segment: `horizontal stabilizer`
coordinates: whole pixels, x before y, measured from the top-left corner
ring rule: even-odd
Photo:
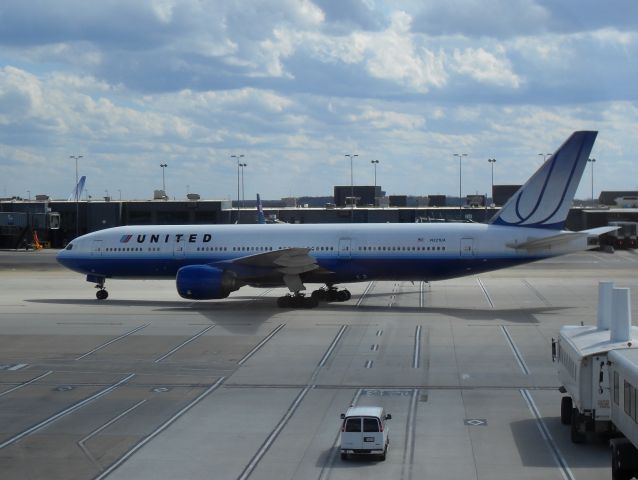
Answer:
[[[589,236],[584,232],[565,232],[555,235],[531,240],[521,243],[513,243],[507,244],[508,247],[520,250],[528,250],[526,251],[534,250],[545,249],[564,244],[578,238],[583,238]]]
[[[607,226],[603,227],[599,227],[582,231],[578,233],[587,233],[589,238],[593,237],[596,237],[603,234],[618,230],[621,227],[617,226]]]

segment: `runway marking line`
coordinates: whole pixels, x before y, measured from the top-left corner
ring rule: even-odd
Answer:
[[[481,277],[476,277],[477,282],[481,289],[485,297],[491,308],[494,308],[494,304],[485,286],[480,278]]]
[[[521,389],[519,390],[529,409],[536,421],[537,426],[541,435],[549,449],[557,465],[560,469],[561,474],[564,480],[576,480],[566,461],[555,442],[540,413],[528,389]]]
[[[89,434],[77,442],[77,443],[80,448],[91,461],[101,470],[104,470],[101,466],[97,461],[91,454],[86,447],[85,443],[99,433],[141,405],[147,401],[147,399],[143,399],[121,413],[93,431]]]
[[[99,475],[94,480],[101,480],[105,478],[118,468],[130,458],[134,454],[167,428],[180,417],[203,399],[209,394],[218,388],[222,384],[226,377],[221,377],[221,378],[192,401],[159,426],[148,435],[144,437],[121,457],[112,464]]]
[[[196,334],[180,344],[165,354],[155,360],[154,359],[154,363],[158,363],[167,358],[176,352],[183,347],[192,342],[203,335],[216,326],[217,325],[213,324],[205,328]]]
[[[76,358],[75,361],[80,360],[110,345],[115,342],[135,333],[150,325],[150,323],[146,323],[136,328],[105,343],[82,355]]]
[[[15,443],[21,439],[46,427],[57,420],[83,407],[94,400],[111,392],[135,376],[135,374],[130,374],[117,382],[85,399],[78,402],[50,417],[29,428],[14,436],[0,444],[0,450]]]
[[[308,392],[316,387],[315,380],[319,372],[326,364],[330,356],[343,336],[347,328],[347,325],[342,325],[320,361],[315,368],[309,382],[305,385],[276,426],[268,436],[239,476],[237,480],[247,480],[271,446],[276,440],[283,429],[294,414]]]
[[[375,282],[371,281],[372,282],[369,282],[364,291],[359,298],[355,305],[355,307],[359,307],[363,301],[366,296],[372,288],[373,287]]]
[[[322,467],[318,480],[327,480],[329,477],[332,469],[337,458],[337,454],[339,453],[339,448],[337,447],[340,439],[341,429],[339,428],[335,439],[332,446],[332,452],[329,456],[327,460]],[[363,388],[359,388],[355,394],[349,406],[356,406],[357,403],[363,391]]]
[[[1,397],[19,389],[31,384],[53,373],[53,371],[48,371],[26,382],[20,384],[10,389],[0,393],[0,397]]]
[[[530,373],[522,355],[518,349],[505,325],[501,325],[500,328],[506,339],[519,366],[525,375],[529,375]]]
[[[243,357],[238,361],[238,365],[242,365],[250,358],[259,350],[273,337],[286,325],[284,324],[279,324],[276,328],[272,330],[270,334],[267,336],[260,342],[250,351]]]
[[[412,368],[419,368],[420,364],[421,350],[421,327],[422,326],[418,325],[415,330],[415,337],[414,344],[413,359]]]

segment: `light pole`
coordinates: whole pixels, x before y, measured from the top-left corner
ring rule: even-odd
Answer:
[[[353,172],[353,159],[354,157],[358,157],[358,154],[345,154],[345,157],[349,157],[350,161],[350,166],[351,188],[351,199],[350,197],[351,205],[351,222],[355,221],[354,220],[354,193]]]
[[[489,158],[488,161],[491,165],[491,189],[492,199],[493,197],[494,177],[494,164],[496,163],[496,159],[492,158]]]
[[[166,195],[165,180],[165,169],[167,166],[166,162],[162,164],[160,164],[160,166],[162,169],[163,192],[166,200],[167,197]]]
[[[242,163],[240,164],[241,168],[241,198],[242,196],[241,204],[242,210],[245,206],[245,199],[244,178],[244,168],[247,167],[247,163]]]
[[[452,155],[459,158],[459,211],[461,219],[462,219],[462,208],[463,204],[462,197],[462,162],[461,164],[462,157],[467,156],[467,154],[465,153],[456,153]]]
[[[80,236],[79,235],[79,196],[80,194],[78,182],[79,182],[78,175],[78,160],[84,156],[80,155],[72,155],[68,157],[75,160],[75,183],[76,217],[76,237]]]
[[[240,168],[242,167],[242,163],[239,160],[245,156],[243,154],[237,155],[232,154],[231,158],[237,159],[237,206],[238,212],[237,219],[237,223],[239,223],[241,210],[240,212]]]
[[[31,199],[31,191],[29,190],[27,190],[28,196],[28,200],[30,203]]]
[[[118,189],[119,197],[120,202],[122,199],[122,194],[121,189]]]
[[[594,158],[589,158],[588,161],[591,165],[591,189],[592,207],[593,207],[595,203],[594,198],[594,164],[597,160]]]
[[[108,189],[105,189],[105,195],[107,199],[108,197],[110,201]]]
[[[373,163],[374,169],[374,182],[375,190],[376,192],[377,178],[377,165],[379,164],[379,160],[371,160],[372,165]]]

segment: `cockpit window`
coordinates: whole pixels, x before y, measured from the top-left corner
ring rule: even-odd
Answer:
[[[73,246],[73,245],[74,244],[70,243],[66,246],[65,250],[72,250]]]

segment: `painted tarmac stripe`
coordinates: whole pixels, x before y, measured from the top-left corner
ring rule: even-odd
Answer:
[[[86,442],[117,421],[147,401],[147,399],[143,399],[134,405],[110,420],[77,442],[78,445],[89,459],[101,470],[103,469],[96,460],[89,452],[85,445]]]
[[[491,308],[494,308],[494,304],[485,286],[480,278],[481,277],[476,277],[477,282],[482,290],[485,297]]]
[[[535,418],[537,426],[554,459],[560,470],[562,476],[564,480],[575,480],[574,476],[565,459],[561,453],[549,431],[530,393],[527,389],[519,389],[520,392],[530,411]]]
[[[314,382],[319,372],[325,365],[347,328],[347,325],[342,325],[338,332],[315,369],[308,384],[303,388],[286,412],[273,431],[269,435],[239,476],[237,480],[245,480],[250,476],[258,464],[269,449],[297,409],[309,391],[315,387]]]
[[[359,298],[355,306],[355,307],[359,307],[363,301],[366,296],[372,288],[373,287],[375,282],[371,281],[372,282],[369,282],[364,291]]]
[[[416,327],[414,344],[413,359],[412,368],[419,368],[420,364],[421,348],[421,327],[420,325]]]
[[[504,335],[510,347],[519,366],[525,375],[529,375],[529,370],[526,364],[522,355],[515,344],[511,337],[509,332],[505,326],[501,325],[500,328]]]
[[[180,344],[165,354],[155,360],[154,359],[154,363],[158,363],[170,356],[176,352],[183,347],[192,342],[198,338],[203,335],[216,326],[215,324],[205,328],[196,334]]]
[[[0,444],[0,450],[11,445],[21,439],[49,425],[58,419],[63,417],[81,408],[94,400],[111,392],[135,376],[135,374],[131,374],[116,383],[77,403],[67,408],[48,418],[7,440]]]
[[[261,446],[248,464],[238,478],[238,480],[245,480],[250,476],[258,464],[290,419],[312,386],[307,386],[300,392],[283,417]]]
[[[423,308],[425,303],[425,291],[424,293],[425,286],[425,282],[423,281],[420,282],[419,297],[419,308]]]
[[[373,364],[373,360],[367,360],[364,365],[366,369],[368,369],[372,368]]]
[[[250,351],[243,357],[238,361],[238,365],[242,365],[250,358],[259,350],[273,337],[286,325],[284,324],[280,324],[266,337],[259,343]]]
[[[7,369],[10,371],[16,371],[27,366],[29,364],[24,364],[25,363],[21,364],[17,364]]]
[[[75,360],[80,360],[110,345],[115,342],[135,333],[150,325],[150,323],[147,323],[134,329],[126,333],[107,342],[82,355],[76,358]]]
[[[332,446],[332,452],[322,467],[318,480],[327,480],[330,476],[338,454],[340,453],[340,449],[338,448],[340,437],[341,432],[341,428],[339,428],[335,439]],[[350,404],[350,405],[355,407],[362,393],[363,389],[359,389],[355,394]]]
[[[180,417],[203,399],[209,394],[218,388],[227,377],[221,377],[218,381],[207,389],[201,394],[153,431],[148,435],[140,440],[136,445],[129,450],[115,462],[108,467],[105,471],[95,478],[95,480],[101,480],[105,478],[118,468],[124,463],[133,455],[173,423]]]
[[[45,377],[53,373],[53,371],[48,371],[41,375],[21,384],[14,387],[1,393],[0,392],[0,397],[1,397],[10,393],[26,386],[35,382],[40,379]]]
[[[405,446],[403,452],[403,458],[401,472],[401,479],[412,479],[412,468],[414,457],[414,445],[415,441],[414,428],[416,421],[417,400],[419,393],[419,389],[413,389],[407,418],[406,421]],[[407,469],[407,477],[406,474],[406,467]]]
[[[543,302],[545,306],[550,307],[551,305],[549,301],[533,286],[525,279],[522,280],[522,281],[524,285],[525,285],[534,293],[537,298]]]
[[[343,335],[347,328],[347,325],[342,325],[340,329],[322,358],[317,366],[320,368],[324,367],[329,357],[335,348],[337,344]],[[318,371],[315,371],[314,377]]]

